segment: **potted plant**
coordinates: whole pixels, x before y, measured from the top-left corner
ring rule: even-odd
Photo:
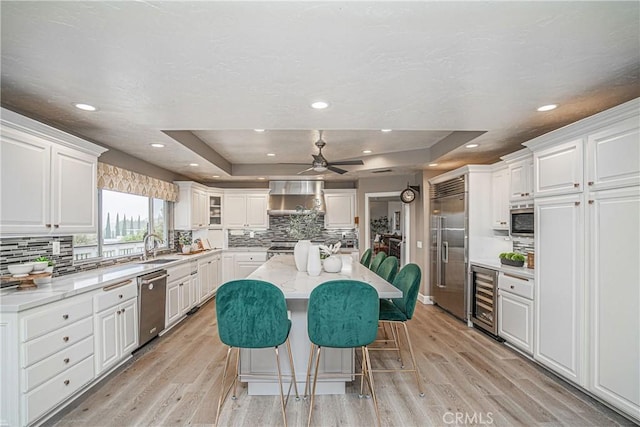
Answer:
[[[524,266],[525,256],[521,254],[512,252],[503,253],[499,254],[499,258],[502,264],[511,266],[520,267]]]
[[[321,245],[319,246],[320,250],[320,257],[321,257],[324,270],[329,273],[336,273],[341,271],[342,267],[342,259],[339,252],[341,246],[341,242],[338,242],[334,245],[328,245],[330,246]]]
[[[320,214],[317,206],[305,213],[303,206],[297,206],[297,212],[290,217],[288,234],[293,238],[298,240],[294,248],[294,258],[298,271],[307,271],[307,263],[310,243],[310,239],[319,235],[321,231],[321,225],[319,221]]]
[[[190,234],[185,233],[181,233],[178,240],[181,246],[181,249],[184,254],[189,254],[191,251],[192,238]]]

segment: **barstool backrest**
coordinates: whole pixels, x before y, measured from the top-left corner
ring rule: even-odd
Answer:
[[[372,250],[373,249],[369,248],[363,254],[360,260],[360,263],[366,267],[369,268],[371,262],[372,254]]]
[[[387,256],[384,260],[380,265],[377,271],[377,274],[388,282],[392,283],[397,273],[399,264],[397,257],[393,256]]]
[[[403,297],[394,299],[391,301],[406,315],[407,319],[411,319],[415,308],[421,280],[421,271],[418,265],[411,263],[404,266],[396,276],[392,284],[403,292]]]
[[[377,273],[377,271],[381,264],[387,256],[388,255],[384,252],[378,252],[374,258],[373,259],[370,266],[370,270]]]

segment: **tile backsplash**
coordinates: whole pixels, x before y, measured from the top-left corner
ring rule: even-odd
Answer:
[[[513,237],[513,251],[523,254],[526,254],[530,252],[535,252],[534,239],[532,238],[519,238]]]

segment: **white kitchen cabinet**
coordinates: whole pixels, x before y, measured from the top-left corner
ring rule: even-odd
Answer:
[[[503,167],[492,172],[492,228],[498,230],[509,230],[509,168]]]
[[[179,196],[174,208],[175,216],[175,229],[182,230],[189,230],[207,228],[209,225],[209,191],[208,187],[189,181],[175,181],[179,189]]]
[[[0,216],[0,226],[3,234],[50,234],[95,233],[97,225],[97,157],[106,150],[95,145],[6,110],[2,109],[2,124],[0,144],[0,183],[1,187]]]
[[[221,192],[210,191],[207,196],[208,200],[208,223],[210,229],[221,228],[223,224],[222,219],[222,207],[223,193]]]
[[[198,276],[198,264],[196,260],[168,269],[169,278],[166,290],[165,327],[168,327],[184,317],[189,310],[199,303],[200,284]]]
[[[640,185],[640,122],[637,117],[632,117],[610,125],[599,131],[590,134],[587,139],[587,186],[591,191],[628,186]]]
[[[242,228],[267,229],[269,225],[267,212],[268,202],[268,190],[257,190],[225,190],[223,201],[223,222],[225,227],[232,229]]]
[[[355,228],[356,204],[356,189],[340,189],[330,190],[324,189],[324,196],[326,209],[325,218],[325,229],[346,228]]]
[[[539,150],[535,151],[533,156],[534,162],[534,194],[538,197],[576,193],[583,191],[583,153],[584,139],[579,138]]]
[[[221,274],[222,278],[221,283],[222,284],[234,279],[235,273],[235,258],[233,252],[227,252],[222,254],[221,265]]]
[[[535,281],[535,333],[534,358],[546,366],[575,383],[584,386],[584,336],[585,332],[583,304],[585,289],[583,270],[584,248],[584,206],[582,194],[540,198],[535,200],[535,238],[536,258]]]
[[[508,166],[509,186],[508,192],[510,201],[515,202],[532,199],[534,195],[533,186],[533,156],[531,150],[527,148],[518,151],[501,157]]]
[[[234,279],[242,279],[247,277],[267,260],[267,256],[266,252],[248,252],[244,253],[234,253]]]
[[[533,310],[534,304],[533,298],[534,294],[534,287],[533,280],[524,277],[520,277],[511,273],[500,272],[498,279],[498,335],[503,338],[510,344],[529,354],[533,354],[533,348],[534,314]]]
[[[203,303],[215,294],[216,290],[220,283],[220,269],[221,255],[218,253],[200,259],[198,262],[198,279],[200,283],[199,298],[199,303]]]
[[[589,239],[588,264],[588,275],[590,327],[589,336],[591,358],[590,363],[589,388],[591,392],[611,404],[640,419],[640,316],[637,311],[640,298],[640,270],[638,263],[640,252],[640,188],[635,187],[589,193],[587,208]]]

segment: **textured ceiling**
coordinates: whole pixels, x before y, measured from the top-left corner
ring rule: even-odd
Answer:
[[[300,168],[279,163],[310,163],[318,130],[325,129],[325,156],[330,160],[362,158],[366,165],[346,167],[350,172],[341,177],[331,173],[327,179],[353,179],[387,167],[398,173],[420,169],[435,161],[443,171],[468,163],[489,163],[518,148],[526,140],[640,95],[640,2],[190,2],[0,2],[2,69],[1,98],[4,106],[170,170],[204,182],[219,174],[223,180],[294,176]],[[97,105],[98,112],[88,113],[73,108],[75,101]],[[555,102],[561,107],[545,114],[534,111],[538,106]],[[329,108],[319,111],[308,108],[311,101],[328,100]],[[472,150],[463,147],[471,138],[481,146]],[[166,143],[165,149],[151,149],[149,143]],[[381,128],[394,129],[392,133],[380,133]],[[254,128],[268,129],[260,135]]]

